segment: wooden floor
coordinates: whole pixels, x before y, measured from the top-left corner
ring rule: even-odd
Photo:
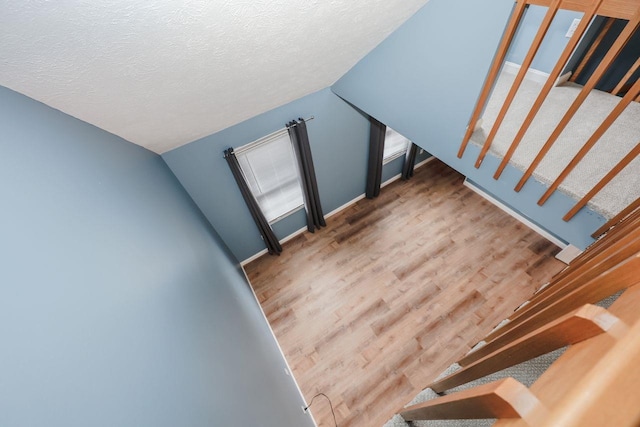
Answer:
[[[380,197],[374,200],[362,200],[328,220],[328,227],[314,234],[305,233],[286,243],[281,257],[265,256],[245,266],[248,276],[307,401],[319,391],[327,394],[333,403],[339,426],[381,426],[401,407],[407,403],[444,369],[462,355],[564,265],[552,257],[559,249],[462,185],[463,177],[439,161],[433,161],[418,169],[410,181],[397,181],[382,189]],[[319,426],[334,426],[328,403],[323,397],[316,399],[311,409]]]

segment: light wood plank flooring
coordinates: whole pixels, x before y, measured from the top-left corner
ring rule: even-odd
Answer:
[[[318,392],[325,392],[332,400],[339,426],[380,426],[450,364],[462,355],[563,266],[552,257],[559,249],[462,185],[463,177],[437,160],[418,169],[410,181],[397,181],[382,189],[380,197],[374,200],[362,200],[328,220],[328,226],[314,234],[305,233],[286,243],[281,257],[265,256],[245,266],[248,276],[307,401]],[[323,397],[316,399],[311,409],[319,426],[334,426],[327,401]]]

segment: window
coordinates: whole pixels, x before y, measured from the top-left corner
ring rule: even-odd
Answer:
[[[389,163],[391,161],[405,154],[408,148],[410,141],[406,138],[391,128],[387,126],[385,136],[384,145],[383,164]]]
[[[289,135],[286,129],[246,145],[235,150],[236,157],[249,187],[265,216],[270,223],[278,220],[303,206],[303,198],[297,162]]]

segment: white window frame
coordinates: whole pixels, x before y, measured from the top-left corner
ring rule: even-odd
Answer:
[[[299,210],[304,208],[304,197],[302,193],[301,179],[295,151],[287,129],[282,129],[243,146],[233,149],[246,182],[269,223],[272,224]],[[281,182],[279,187],[261,188],[260,178],[256,174],[257,165],[251,165],[250,156],[253,151],[255,155],[259,149],[264,150],[270,144],[284,143],[284,139],[288,142],[290,161],[282,160],[278,162],[289,163],[290,168],[284,171],[287,179]],[[280,198],[279,202],[268,202],[276,207],[270,209],[264,201],[270,191],[276,194],[283,195],[281,190],[283,183],[291,187],[287,193],[291,200]],[[294,172],[296,178],[291,178]],[[278,177],[273,181],[278,181]]]
[[[387,126],[386,128],[384,146],[383,165],[388,163],[406,154],[411,141],[393,129]]]

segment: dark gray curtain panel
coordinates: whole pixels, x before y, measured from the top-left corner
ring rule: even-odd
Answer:
[[[368,167],[366,187],[366,196],[368,199],[372,199],[378,196],[380,192],[384,150],[384,143],[386,130],[386,126],[374,118],[370,116],[370,140],[368,162]]]
[[[407,180],[412,177],[414,173],[414,169],[417,153],[419,148],[416,144],[412,143],[406,154],[402,172],[402,176],[401,176],[403,180]]]
[[[315,229],[326,226],[320,201],[316,177],[309,141],[306,124],[302,118],[288,122],[287,128],[295,150],[299,168],[307,218],[307,227],[310,232],[315,232]]]
[[[224,151],[224,156],[230,168],[236,182],[241,192],[243,198],[254,220],[262,238],[268,250],[269,254],[274,255],[280,255],[282,248],[270,225],[266,219],[257,202],[250,190],[246,182],[232,147]]]

